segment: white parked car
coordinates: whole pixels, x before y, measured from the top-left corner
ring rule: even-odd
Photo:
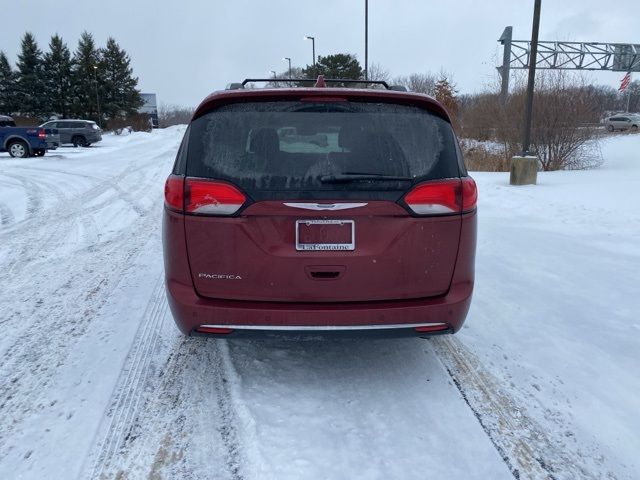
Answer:
[[[608,117],[605,121],[605,126],[608,131],[612,132],[616,130],[630,130],[637,131],[640,124],[640,116],[636,114],[621,114]]]

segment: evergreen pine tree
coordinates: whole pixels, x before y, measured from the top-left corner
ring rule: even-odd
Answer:
[[[72,64],[70,51],[60,36],[56,35],[52,36],[49,46],[49,51],[44,56],[44,76],[46,96],[48,99],[52,112],[64,118],[70,116],[73,94],[72,90],[71,73]]]
[[[136,88],[138,80],[133,74],[128,54],[120,47],[114,39],[110,37],[107,42],[106,47],[101,52],[101,59],[98,71],[99,79],[102,89],[101,99],[103,115],[108,118],[124,117],[133,113],[143,104],[139,92]]]
[[[22,38],[21,47],[21,51],[18,56],[17,69],[17,91],[18,95],[16,96],[17,110],[23,115],[38,117],[47,115],[46,98],[44,90],[42,57],[42,53],[39,49],[35,38],[30,32],[26,32]]]
[[[4,52],[0,51],[0,114],[11,115],[15,112],[15,75]]]
[[[98,119],[98,99],[96,93],[96,87],[97,69],[100,60],[99,56],[99,52],[95,47],[95,43],[92,35],[85,31],[81,35],[76,52],[74,54],[72,68],[72,79],[73,89],[72,110],[74,115],[80,118],[93,119]],[[98,93],[100,90],[100,85],[98,81]]]
[[[355,55],[349,54],[335,54],[326,56],[319,56],[315,66],[308,66],[301,71],[304,77],[313,80],[320,74],[324,75],[327,79],[349,79],[358,80],[364,78],[364,72]],[[343,84],[334,84],[333,86],[346,86]]]

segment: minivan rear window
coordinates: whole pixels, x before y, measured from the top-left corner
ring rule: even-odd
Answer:
[[[439,116],[417,107],[385,103],[280,101],[276,102],[250,102],[225,105],[194,120],[190,127],[186,172],[188,176],[219,179],[234,183],[255,199],[362,197],[396,198],[414,184],[426,180],[460,176],[455,138],[450,124]]]

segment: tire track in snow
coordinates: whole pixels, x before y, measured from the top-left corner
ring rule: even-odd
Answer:
[[[46,278],[42,288],[36,292],[37,298],[29,297],[29,302],[21,302],[19,311],[8,312],[8,317],[2,322],[8,332],[14,333],[14,340],[2,354],[0,364],[0,377],[12,380],[0,384],[0,457],[13,429],[18,428],[21,418],[30,414],[34,407],[34,400],[51,381],[50,371],[65,362],[66,355],[75,338],[83,335],[89,327],[97,312],[105,303],[133,263],[133,259],[148,240],[147,232],[151,230],[153,216],[148,216],[147,221],[139,225],[140,229],[122,237],[119,241],[104,245],[95,252],[85,252],[82,256],[76,255],[77,264],[74,269],[56,273],[56,277],[67,278],[67,283],[57,287],[60,278]],[[11,323],[25,318],[31,319],[32,324],[19,328],[11,327]],[[84,292],[80,297],[74,292]]]
[[[41,185],[28,178],[12,172],[12,178],[16,178],[22,184],[25,191],[27,205],[25,218],[13,224],[9,229],[5,230],[0,238],[6,240],[2,247],[12,252],[7,257],[7,262],[0,267],[4,271],[9,275],[15,273],[16,267],[34,260],[45,253],[59,246],[60,240],[73,230],[75,223],[69,225],[68,218],[64,218],[60,215],[54,219],[43,209],[45,192],[43,185],[47,187],[56,199],[53,206],[64,205],[66,199],[61,189],[45,184]],[[59,213],[63,214],[66,209],[62,208]]]
[[[136,165],[130,165],[114,177],[108,178],[89,189],[72,201],[64,201],[64,196],[60,190],[56,194],[60,199],[53,208],[57,208],[54,216],[48,211],[41,211],[42,189],[36,184],[27,179],[18,179],[28,185],[33,184],[34,198],[40,198],[39,206],[31,216],[20,222],[14,224],[0,236],[8,239],[2,247],[17,253],[10,255],[4,265],[0,264],[0,268],[8,274],[15,274],[27,264],[47,256],[61,245],[70,233],[78,230],[78,220],[81,216],[98,212],[117,200],[123,200],[141,217],[148,211],[132,200],[132,194],[150,191],[149,186],[158,172],[149,175],[146,182],[135,182],[127,193],[120,185],[130,176],[153,165],[162,167],[160,160],[166,158],[168,153],[176,149],[176,145],[169,145],[144,162]],[[113,191],[108,198],[94,205],[89,203],[108,191]]]
[[[499,382],[455,336],[432,337],[431,342],[435,349],[441,362],[465,401],[476,417],[481,426],[516,479],[547,480],[579,478],[589,480],[599,478],[584,468],[579,454],[572,455],[565,444],[552,441],[546,434],[543,428],[527,415],[525,410],[503,389]],[[613,474],[609,473],[608,478],[615,479]]]
[[[164,283],[162,275],[156,282],[152,296],[148,304],[133,344],[125,362],[125,366],[118,381],[118,386],[113,396],[107,415],[110,419],[106,435],[100,443],[100,452],[97,457],[92,470],[91,478],[103,478],[105,470],[110,466],[120,447],[128,435],[128,430],[137,414],[147,381],[154,351],[159,341],[160,326],[167,312],[168,306],[164,290]]]
[[[245,446],[237,427],[241,424],[237,410],[238,402],[233,392],[233,386],[236,382],[224,341],[183,336],[176,333],[172,323],[165,332],[173,332],[173,343],[169,342],[154,355],[146,353],[153,360],[143,368],[137,368],[136,381],[129,380],[130,373],[125,374],[114,391],[113,405],[105,418],[109,418],[109,427],[103,439],[95,445],[98,452],[89,456],[93,461],[92,467],[85,477],[102,480],[126,476],[156,478],[185,478],[189,479],[216,478],[232,480],[245,480]],[[143,337],[147,334],[143,329],[136,339],[139,345],[132,348],[132,352],[146,352],[148,341]],[[128,360],[132,365],[125,368],[127,372],[133,371],[139,355],[135,353]],[[162,299],[163,307],[166,313],[166,299]]]
[[[11,209],[4,204],[5,203],[0,203],[0,224],[4,227],[9,226],[15,222],[15,217]]]
[[[216,352],[219,356],[219,363],[223,368],[219,370],[220,376],[215,384],[219,387],[218,398],[218,408],[221,414],[221,424],[219,430],[221,436],[226,450],[226,465],[230,472],[232,480],[243,480],[242,467],[242,463],[243,455],[241,451],[241,444],[238,431],[236,426],[240,424],[237,408],[237,400],[232,393],[232,385],[237,384],[238,378],[236,373],[233,368],[230,354],[225,340],[216,343]]]
[[[39,234],[48,239],[68,234],[67,229],[74,227],[82,216],[84,202],[71,200],[62,206],[70,221],[66,222],[55,215],[47,217],[44,213],[35,218],[47,219],[47,228],[39,228],[39,223],[29,228],[24,224],[20,234],[4,237],[13,239],[19,236],[17,245],[26,248],[21,259],[21,250],[13,251],[10,263],[21,274],[12,276],[24,280],[6,285],[0,300],[0,308],[3,312],[0,322],[7,333],[0,341],[0,376],[9,380],[0,384],[0,459],[7,453],[13,432],[20,432],[22,422],[40,408],[38,402],[51,381],[50,372],[58,365],[64,364],[70,348],[89,328],[96,314],[108,300],[112,292],[133,264],[133,260],[149,240],[149,232],[158,232],[162,190],[148,187],[161,181],[168,159],[159,162],[155,155],[150,160],[145,158],[145,167],[155,164],[156,168],[148,172],[138,188],[150,190],[151,206],[146,210],[158,212],[158,216],[147,214],[121,231],[117,237],[90,248],[82,244],[74,252],[63,252],[64,258],[73,255],[74,262],[48,262],[46,269],[41,270],[35,260],[47,261],[50,254],[63,259],[60,250],[61,243],[52,241],[48,246],[36,241]],[[132,169],[125,169],[124,175]]]

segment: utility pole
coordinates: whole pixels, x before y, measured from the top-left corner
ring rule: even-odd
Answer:
[[[365,73],[365,80],[368,80],[368,0],[365,0]]]
[[[96,93],[97,108],[98,118],[98,125],[101,129],[101,118],[100,105],[98,89],[97,72],[97,68],[99,68],[95,65],[93,66],[94,72],[95,89]]]
[[[538,37],[540,20],[541,0],[535,0],[531,44],[531,51],[529,56],[528,69],[529,67],[525,115],[523,125],[523,136],[522,153],[520,157],[512,157],[510,173],[510,185],[524,185],[537,183],[537,172],[538,160],[537,156],[531,156],[529,152],[531,135],[531,128],[533,108],[533,102],[537,57]]]
[[[526,106],[524,126],[522,155],[526,157],[529,153],[531,133],[531,128],[533,108],[533,102],[537,56],[538,39],[540,18],[541,0],[535,0],[533,24],[532,28],[531,51],[529,61],[528,84],[527,89]]]

